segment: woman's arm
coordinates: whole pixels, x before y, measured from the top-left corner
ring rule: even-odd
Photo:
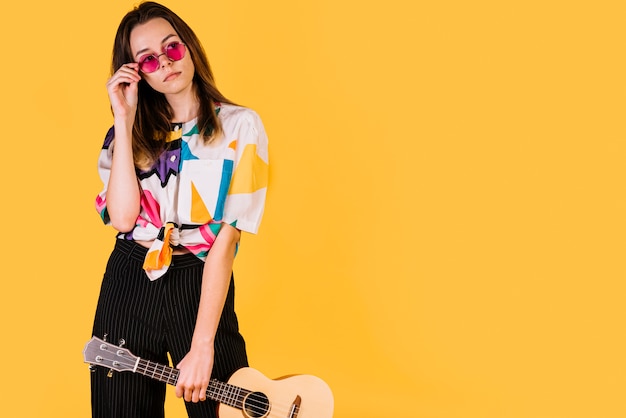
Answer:
[[[132,147],[132,130],[137,106],[138,82],[141,78],[138,73],[136,63],[130,63],[121,67],[107,82],[107,89],[114,116],[114,123],[115,139],[109,181],[107,187],[107,210],[112,226],[120,232],[127,232],[133,229],[140,210],[140,192],[135,170]]]
[[[236,246],[240,238],[240,231],[228,224],[222,224],[221,229],[207,256],[203,273],[200,302],[190,350],[177,367],[180,371],[176,391],[176,397],[184,397],[185,401],[197,402],[206,400],[206,391],[210,380],[213,364],[215,336],[229,288],[235,254]]]

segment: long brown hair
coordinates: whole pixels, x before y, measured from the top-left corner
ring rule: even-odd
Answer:
[[[191,28],[176,14],[165,6],[148,0],[140,4],[124,16],[117,30],[113,48],[111,76],[124,64],[134,61],[130,45],[130,35],[135,26],[156,18],[162,18],[170,23],[187,48],[195,68],[193,82],[195,93],[199,102],[198,121],[199,133],[208,144],[223,132],[215,111],[214,102],[233,103],[221,94],[217,88],[206,54],[199,40]],[[164,95],[154,90],[142,79],[138,86],[138,103],[132,135],[133,150],[135,165],[140,168],[147,169],[154,163],[164,149],[167,137],[170,132],[173,112]]]

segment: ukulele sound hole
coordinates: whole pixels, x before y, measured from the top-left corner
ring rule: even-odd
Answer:
[[[264,394],[260,392],[251,392],[244,400],[243,405],[243,409],[247,417],[256,418],[265,417],[269,412],[270,406],[268,397]]]

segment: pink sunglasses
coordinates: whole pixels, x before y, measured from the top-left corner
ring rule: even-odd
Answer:
[[[145,73],[151,73],[156,71],[160,66],[159,58],[164,55],[171,61],[178,61],[184,58],[186,50],[185,44],[176,41],[168,44],[163,48],[163,53],[159,54],[153,54],[142,57],[139,62],[139,69]]]

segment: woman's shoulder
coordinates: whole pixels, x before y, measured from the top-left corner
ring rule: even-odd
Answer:
[[[218,116],[221,122],[223,132],[226,138],[236,138],[240,140],[247,138],[257,138],[260,136],[265,136],[265,128],[257,112],[250,108],[242,106],[229,104],[222,104],[219,111]]]
[[[256,111],[250,108],[238,105],[222,103],[220,104],[218,116],[223,123],[231,123],[238,124],[244,122],[250,122],[255,124],[260,123],[260,118]]]

